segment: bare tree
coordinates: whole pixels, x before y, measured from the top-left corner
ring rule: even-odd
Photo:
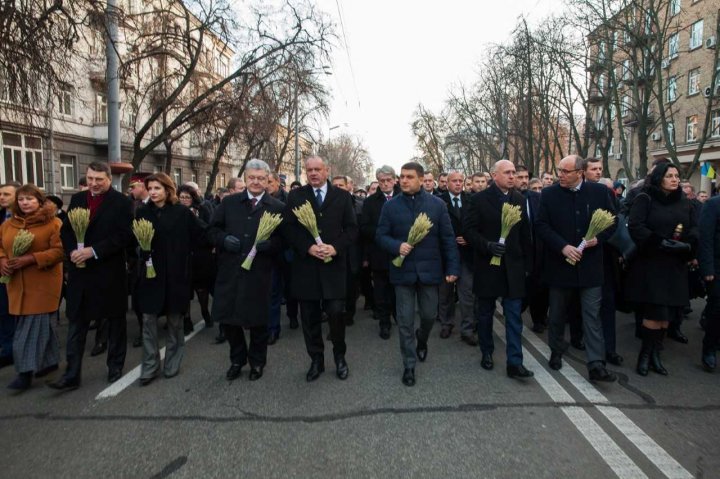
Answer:
[[[318,154],[326,160],[330,166],[332,175],[346,175],[351,177],[357,185],[366,184],[369,177],[371,177],[371,172],[373,164],[367,150],[360,139],[346,134],[341,135],[328,141],[319,148]]]

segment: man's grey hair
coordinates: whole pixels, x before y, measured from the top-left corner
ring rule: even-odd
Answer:
[[[189,182],[185,182],[184,185],[188,186],[199,192],[200,189],[198,184],[196,182],[192,181],[187,181]]]
[[[585,160],[579,155],[569,155],[565,158],[574,158],[574,168],[578,170],[584,170],[585,162]]]
[[[250,159],[247,163],[245,167],[245,171],[252,169],[260,170],[264,171],[270,175],[271,170],[269,166],[266,162],[259,159]]]
[[[376,170],[376,178],[380,175],[390,175],[394,178],[396,178],[396,173],[394,169],[390,166],[388,165],[384,165],[382,166]]]

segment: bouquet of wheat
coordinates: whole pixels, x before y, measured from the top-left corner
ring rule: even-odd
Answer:
[[[145,219],[137,219],[133,221],[132,228],[134,234],[139,244],[142,251],[148,253],[147,258],[145,262],[146,266],[146,278],[151,279],[156,277],[156,272],[152,261],[151,250],[151,246],[155,231],[151,222]]]
[[[521,207],[517,205],[511,205],[505,202],[502,207],[501,226],[501,234],[498,243],[504,245],[512,227],[521,221]],[[500,266],[502,257],[498,256],[493,256],[490,261],[490,265]]]
[[[256,248],[258,243],[269,239],[274,230],[282,223],[282,215],[278,213],[275,214],[265,211],[261,217],[253,246],[241,266],[245,270],[250,270],[255,256],[256,256],[257,252]]]
[[[26,230],[19,230],[13,241],[12,248],[12,257],[18,257],[23,255],[27,252],[31,245],[34,239],[34,235],[30,232]],[[9,283],[11,276],[0,276],[0,283],[5,284]]]
[[[79,250],[84,248],[85,235],[90,221],[90,210],[87,208],[74,208],[68,212],[68,218],[77,240],[77,249]],[[75,265],[78,268],[82,268],[86,267],[85,263],[79,263]]]
[[[593,213],[588,229],[577,249],[582,252],[586,246],[588,241],[596,237],[596,236],[612,226],[615,222],[616,216],[607,211],[602,209],[596,209]],[[575,266],[576,261],[566,257],[567,262]]]
[[[292,210],[298,219],[298,220],[308,231],[312,236],[319,247],[324,244],[321,240],[317,224],[317,220],[311,205],[307,200],[304,204]],[[332,261],[332,258],[328,256],[324,260],[325,263]]]
[[[416,218],[408,233],[407,243],[414,247],[424,239],[432,228],[433,224],[430,220],[426,213],[420,213]],[[400,255],[391,261],[393,265],[397,267],[401,267],[406,256]]]

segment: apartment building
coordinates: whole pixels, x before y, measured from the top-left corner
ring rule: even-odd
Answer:
[[[660,3],[658,24],[667,26],[662,35],[662,45],[657,43],[656,27],[644,22],[642,13],[629,15],[625,12],[618,13],[626,16],[615,23],[624,27],[614,31],[598,32],[589,68],[590,84],[588,95],[588,106],[594,126],[589,130],[596,132],[590,151],[601,158],[603,148],[608,146],[608,165],[613,179],[626,179],[628,175],[624,168],[629,164],[634,170],[632,176],[637,177],[640,127],[646,127],[648,164],[655,159],[670,156],[665,141],[666,135],[674,147],[680,164],[689,165],[697,153],[710,95],[714,92],[709,130],[699,160],[709,162],[717,169],[720,164],[720,81],[711,84],[716,65],[718,2],[710,0],[670,0]],[[657,100],[656,63],[652,58],[658,58],[663,81],[663,100],[667,121],[667,131],[663,127],[658,114],[660,106]],[[690,179],[696,188],[710,189],[709,179],[701,178],[699,167]],[[635,104],[649,94],[651,99],[647,115],[639,119],[640,105]],[[627,23],[637,21],[638,38],[627,34]],[[613,122],[613,135],[609,139],[602,136],[608,121]],[[620,106],[619,111],[612,105],[613,87],[617,88]],[[640,1],[637,10],[643,12],[650,4]],[[627,141],[623,149],[620,137],[623,132]],[[612,57],[608,63],[605,54],[609,50]],[[643,58],[641,48],[648,49]],[[608,50],[609,43],[616,47]]]
[[[78,46],[79,50],[70,80],[56,91],[41,93],[49,97],[49,108],[30,121],[17,112],[23,109],[7,93],[0,74],[0,147],[3,153],[3,166],[0,170],[0,184],[8,181],[31,182],[65,199],[77,191],[79,178],[83,175],[87,165],[93,161],[108,161],[108,114],[104,33],[101,28],[88,26]],[[173,143],[171,175],[177,184],[194,180],[204,192],[210,181],[214,150],[209,143],[201,141],[203,125],[197,125],[197,131],[191,131]],[[133,142],[138,127],[145,122],[150,110],[147,102],[152,101],[143,89],[144,80],[159,73],[145,67],[133,71],[121,84],[121,147],[122,161],[130,163],[133,152]],[[122,59],[137,38],[135,18],[146,18],[158,1],[120,0],[120,7],[124,10],[121,25],[121,39],[118,49]],[[208,35],[205,41],[207,45],[199,73],[209,78],[222,78],[228,74],[233,52],[216,37]],[[222,159],[213,189],[223,185],[240,170],[238,147],[232,147]],[[145,157],[136,172],[158,172],[165,168],[168,151],[162,144]],[[157,122],[141,144],[158,135],[162,122]]]

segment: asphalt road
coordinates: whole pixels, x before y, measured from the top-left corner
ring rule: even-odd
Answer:
[[[640,377],[633,371],[637,348],[631,316],[618,315],[618,350],[626,359],[626,366],[610,368],[621,375],[621,383],[594,385],[587,381],[581,352],[572,349],[561,372],[548,370],[546,340],[525,329],[525,365],[537,375],[524,383],[505,377],[504,342],[496,336],[495,371],[481,370],[479,351],[462,343],[457,333],[445,340],[438,339],[439,326],[432,331],[427,362],[417,364],[417,386],[408,389],[400,381],[402,370],[396,329],[388,342],[377,337],[377,323],[364,311],[347,331],[349,378],[345,382],[336,379],[330,353],[326,354],[327,371],[314,383],[305,382],[308,361],[300,330],[289,330],[285,318],[280,341],[269,349],[268,364],[260,381],[248,382],[246,369],[240,379],[230,383],[223,378],[229,365],[228,346],[211,344],[217,329],[206,330],[197,324],[197,333],[189,340],[181,373],[173,379],[159,379],[142,389],[136,381],[108,390],[103,357],[86,358],[81,389],[60,394],[43,385],[53,377],[36,381],[32,389],[19,395],[0,390],[0,478],[55,478],[340,477],[640,478],[720,477],[720,375],[702,372],[699,359],[702,332],[697,323],[700,303],[683,328],[690,339],[688,346],[668,341],[663,357],[671,376]],[[140,349],[129,348],[126,375],[140,363]],[[0,384],[9,383],[15,374],[11,367],[0,370]],[[129,319],[129,340],[136,334],[136,323]],[[496,333],[503,334],[502,321],[496,321]],[[59,330],[64,341],[67,325],[64,321]]]

